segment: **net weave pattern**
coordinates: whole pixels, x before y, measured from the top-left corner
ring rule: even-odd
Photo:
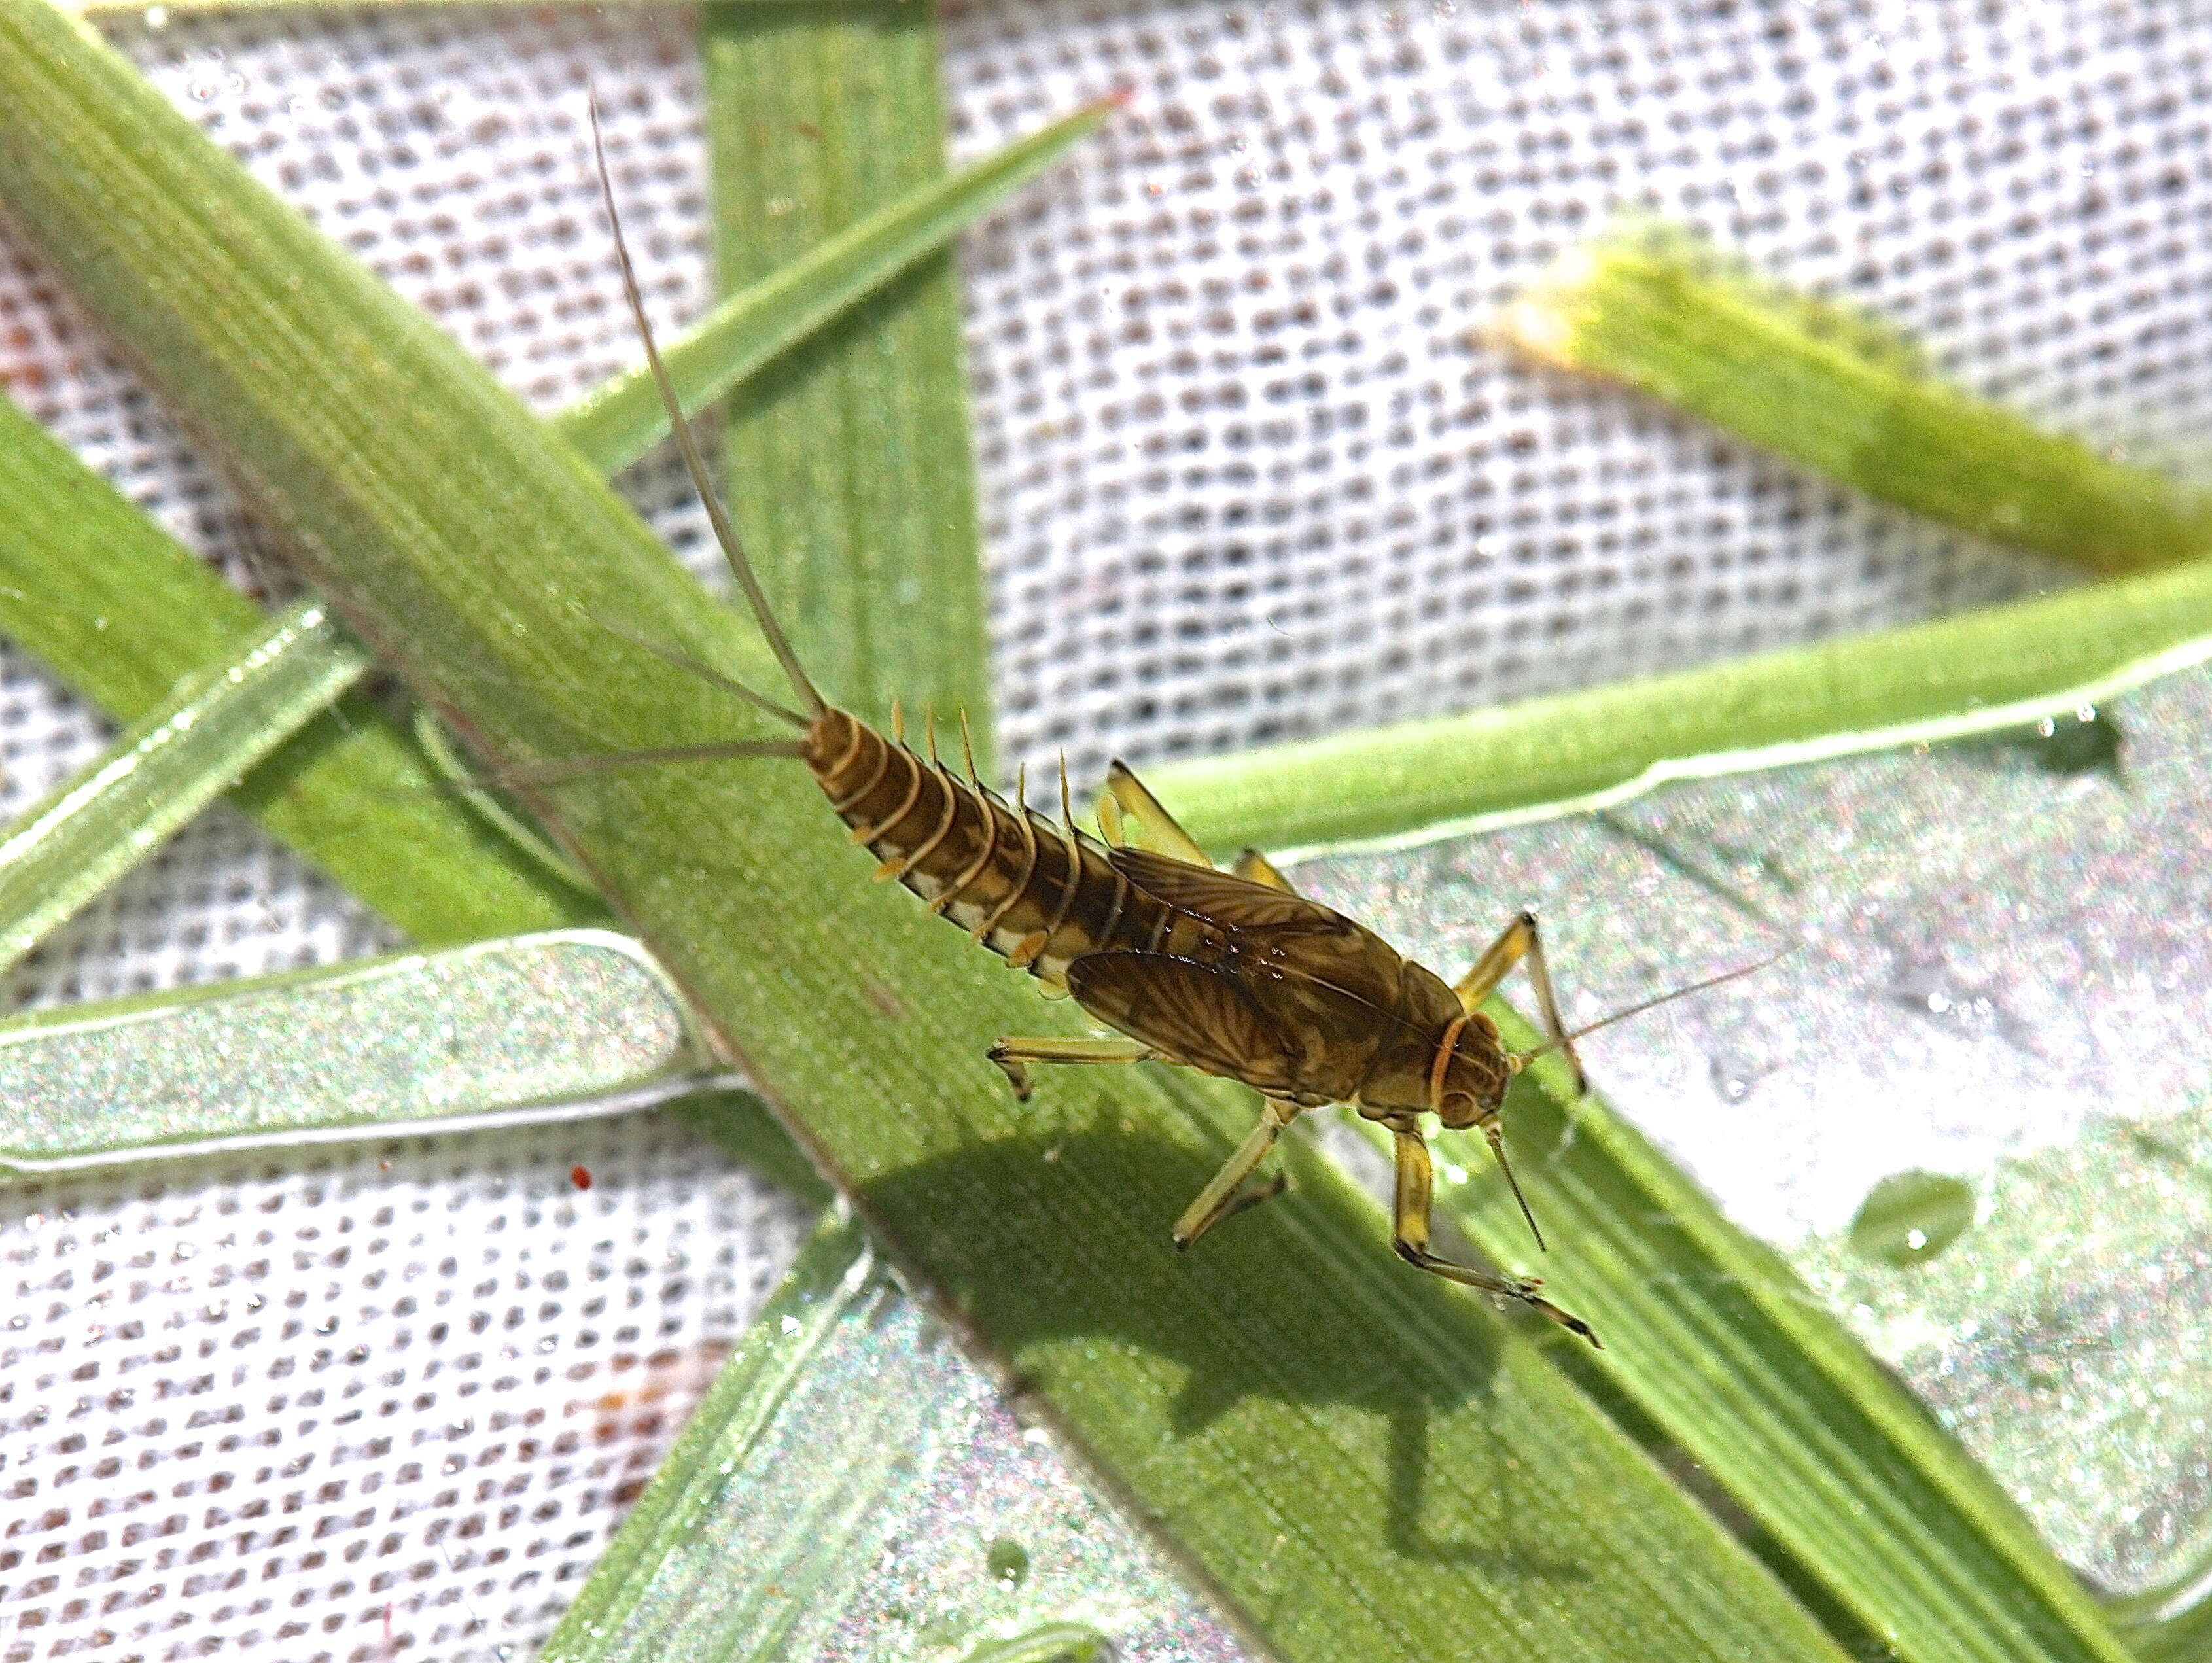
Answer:
[[[1687,222],[1790,282],[1879,311],[1962,384],[2139,459],[2197,470],[2212,409],[2212,35],[2203,4],[1754,0],[1557,4],[971,0],[947,16],[945,78],[963,158],[1118,87],[1134,95],[1105,136],[968,240],[963,257],[1005,763],[1041,768],[1064,746],[1077,772],[1446,712],[1917,619],[2069,580],[2064,573],[1885,512],[1628,398],[1516,364],[1469,331],[1557,254],[1626,209]],[[802,1228],[796,1208],[662,1119],[0,1189],[0,1662],[235,1656],[286,1663],[493,1655],[541,1638]],[[550,414],[635,358],[583,152],[584,82],[595,79],[650,307],[673,325],[704,307],[704,184],[690,19],[673,9],[432,10],[189,20],[155,9],[110,35],[214,136]],[[322,962],[392,944],[383,926],[227,809],[216,809],[15,971],[12,1002],[43,1005]],[[264,594],[282,587],[272,555],[141,383],[0,221],[0,381],[176,536]],[[0,811],[17,812],[97,752],[107,730],[34,663],[0,652]],[[665,452],[630,470],[624,486],[702,571],[711,566],[696,504]]]

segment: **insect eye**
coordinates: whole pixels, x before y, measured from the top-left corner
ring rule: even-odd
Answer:
[[[1480,1115],[1480,1105],[1473,1094],[1462,1090],[1446,1091],[1439,1100],[1437,1111],[1439,1117],[1448,1127],[1459,1128],[1473,1124]]]

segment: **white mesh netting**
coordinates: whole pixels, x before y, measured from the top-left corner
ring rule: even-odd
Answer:
[[[2212,38],[2203,6],[2105,3],[1179,4],[1122,0],[979,0],[948,19],[946,77],[963,156],[1121,85],[1136,94],[1109,133],[967,242],[969,335],[1006,761],[1146,759],[1454,709],[1918,617],[2057,580],[2053,569],[1917,525],[1736,449],[1646,404],[1520,367],[1466,337],[1468,326],[1617,206],[1652,208],[1917,333],[1959,380],[2139,458],[2186,464],[2212,420]],[[0,1409],[0,1663],[50,1657],[453,1658],[538,1637],[795,1236],[796,1214],[665,1122],[650,1121],[0,1191],[0,1244],[9,1277]],[[703,302],[702,179],[688,17],[647,9],[145,19],[112,34],[183,107],[548,411],[633,358],[580,144],[586,71],[605,94],[625,209],[655,313],[678,321]],[[43,1004],[334,960],[385,943],[381,927],[228,810],[216,810],[13,975],[11,1000]],[[0,379],[178,536],[245,575],[250,535],[226,495],[27,252],[0,241]],[[17,811],[99,749],[101,728],[33,665],[0,667],[0,810]],[[694,509],[664,458],[628,480],[664,528],[697,542]]]
[[[635,1117],[302,1158],[194,1162],[89,1181],[12,1187],[0,1200],[0,1259],[9,1286],[0,1341],[0,1657],[349,1659],[485,1657],[545,1634],[784,1263],[804,1220],[798,1205],[709,1155],[672,1121]]]

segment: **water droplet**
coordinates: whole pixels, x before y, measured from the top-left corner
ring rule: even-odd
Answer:
[[[1850,1226],[1848,1235],[1852,1247],[1865,1259],[1903,1268],[1927,1261],[1955,1242],[1973,1223],[1977,1200],[1972,1186],[1956,1176],[1910,1169],[1886,1176],[1870,1189]]]
[[[986,1549],[986,1568],[1002,1591],[1011,1592],[1019,1587],[1027,1575],[1030,1563],[1027,1552],[1018,1542],[1004,1537],[993,1539]]]

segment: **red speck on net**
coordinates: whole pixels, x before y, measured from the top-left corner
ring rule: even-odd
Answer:
[[[589,1190],[592,1185],[592,1176],[587,1167],[579,1164],[573,1167],[569,1174],[571,1184],[579,1191]]]

